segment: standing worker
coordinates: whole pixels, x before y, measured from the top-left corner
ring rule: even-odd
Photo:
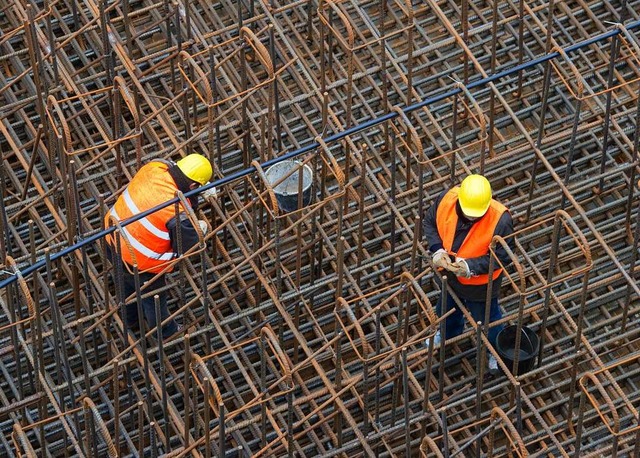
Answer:
[[[498,235],[504,238],[513,233],[513,222],[510,213],[506,207],[492,198],[491,184],[484,176],[474,174],[466,177],[460,185],[442,193],[426,213],[423,227],[434,267],[445,269],[455,275],[447,275],[448,284],[472,315],[476,322],[485,320],[485,306],[486,302],[490,253],[489,247],[493,237]],[[446,320],[446,339],[462,334],[464,327],[464,317],[450,294],[443,312],[442,307],[442,297],[437,301],[436,312],[440,317],[449,310],[456,309]],[[503,270],[497,267],[494,271],[489,323],[502,319],[502,315],[498,300]],[[510,259],[502,246],[497,245],[496,254],[504,266],[510,264]],[[489,328],[488,337],[494,348],[497,334],[504,327],[500,325]],[[498,370],[497,362],[493,355],[489,354],[489,371],[495,374]],[[441,338],[439,330],[434,337],[434,345],[440,344]]]
[[[132,265],[138,264],[140,286],[147,291],[159,290],[161,322],[170,315],[167,304],[167,299],[165,275],[159,276],[155,281],[151,281],[156,274],[167,268],[167,264],[178,256],[178,228],[179,226],[183,253],[198,242],[198,233],[185,213],[180,213],[180,222],[176,221],[174,205],[170,205],[143,218],[123,227],[118,251],[115,250],[115,240],[112,234],[107,236],[107,254],[114,266],[119,263],[122,271],[122,281],[117,287],[121,288],[125,298],[136,292]],[[155,160],[143,166],[133,178],[105,217],[106,227],[110,226],[110,216],[121,221],[173,199],[177,190],[184,193],[207,184],[212,175],[212,166],[207,158],[199,154],[190,154],[175,163],[167,160]],[[156,327],[157,321],[154,297],[142,298],[142,310],[150,328]],[[126,304],[124,318],[128,328],[139,329],[138,304],[134,302]],[[162,328],[162,334],[165,339],[177,333],[181,328],[174,319]],[[216,196],[216,189],[212,188],[202,193],[204,198]],[[197,209],[197,196],[192,196],[188,202],[191,208]],[[208,230],[208,224],[201,219],[198,223],[203,234]],[[120,258],[116,258],[119,250]]]

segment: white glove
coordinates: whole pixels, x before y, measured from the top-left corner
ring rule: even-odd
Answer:
[[[210,198],[214,198],[217,197],[217,191],[216,187],[213,187],[209,189],[204,191],[201,193],[202,197],[206,200]]]
[[[432,262],[435,267],[439,267],[447,269],[450,264],[450,258],[446,250],[441,248],[435,252],[432,256]]]
[[[449,270],[457,276],[467,278],[472,277],[470,269],[466,260],[462,258],[456,258],[455,262],[451,264]]]
[[[198,220],[198,223],[202,232],[203,236],[206,235],[206,234],[208,230],[208,225],[206,221],[202,220]]]

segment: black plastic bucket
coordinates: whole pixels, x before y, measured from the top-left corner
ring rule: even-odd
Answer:
[[[287,160],[276,164],[267,169],[265,175],[269,183],[273,185],[279,181],[285,176],[288,176],[283,181],[274,187],[274,192],[280,209],[285,212],[290,212],[298,210],[298,197],[300,174],[302,174],[302,208],[310,204],[312,196],[311,194],[313,181],[313,171],[308,165],[300,166],[300,161]]]
[[[521,375],[527,372],[533,368],[539,351],[539,339],[536,333],[526,326],[522,326],[519,355],[519,361],[517,375]],[[501,358],[509,370],[512,371],[515,354],[515,349],[517,325],[511,325],[502,329],[498,334],[496,338],[496,349]]]

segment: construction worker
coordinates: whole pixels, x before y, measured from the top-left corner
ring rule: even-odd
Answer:
[[[119,286],[125,298],[136,292],[132,265],[136,263],[139,270],[139,282],[145,293],[157,289],[160,301],[161,322],[170,315],[167,305],[166,283],[164,274],[152,281],[156,274],[164,270],[179,252],[178,241],[178,227],[180,231],[182,253],[198,243],[198,233],[184,212],[180,214],[180,221],[176,221],[174,205],[170,205],[122,228],[119,250],[115,250],[114,235],[107,236],[107,253],[114,266],[119,265],[123,274]],[[111,226],[110,217],[122,221],[174,198],[177,189],[184,193],[206,184],[212,176],[212,168],[208,159],[199,154],[190,154],[175,163],[167,160],[155,160],[143,166],[133,178],[105,217],[106,226]],[[150,328],[156,327],[157,321],[154,297],[142,298],[142,310]],[[125,320],[128,327],[134,329],[139,328],[138,304],[134,301],[125,305]],[[163,339],[173,335],[182,329],[174,319],[162,328]],[[215,187],[202,193],[205,199],[216,195]],[[209,225],[201,219],[198,223],[203,234],[207,231]],[[197,209],[197,196],[189,198],[188,202],[193,209]],[[116,259],[117,251],[121,255]]]
[[[466,177],[460,185],[442,193],[426,213],[423,225],[425,237],[432,255],[432,262],[435,268],[446,270],[448,284],[472,315],[474,320],[484,322],[487,291],[489,261],[490,257],[489,246],[493,237],[497,235],[505,237],[513,233],[513,222],[510,213],[506,207],[492,198],[491,184],[484,176],[474,174]],[[446,339],[460,335],[464,328],[464,317],[461,311],[457,308],[450,294],[443,310],[442,297],[438,301],[435,312],[440,316],[453,308],[455,312],[446,318]],[[495,268],[493,275],[493,281],[489,322],[500,320],[502,315],[498,300],[503,269]],[[502,324],[489,328],[488,337],[494,348],[497,334],[503,327]],[[499,245],[495,251],[502,264],[506,266],[511,262],[503,248]],[[496,359],[490,354],[488,363],[491,372],[496,373],[498,368]],[[439,345],[441,338],[439,330],[434,337],[434,344]]]

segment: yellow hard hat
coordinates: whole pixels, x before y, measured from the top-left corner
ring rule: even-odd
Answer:
[[[489,208],[492,197],[492,192],[490,183],[484,176],[476,174],[468,176],[462,181],[458,195],[460,206],[464,214],[467,216],[475,218],[483,216]]]
[[[204,156],[200,154],[190,154],[176,162],[178,168],[190,179],[202,185],[206,184],[210,179],[212,175],[212,167],[210,161]]]

